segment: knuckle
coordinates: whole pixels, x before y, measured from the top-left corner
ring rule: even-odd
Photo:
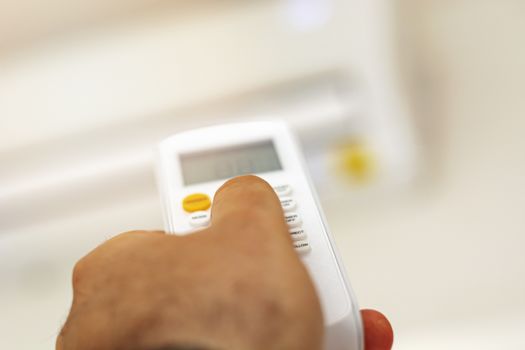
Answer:
[[[76,262],[73,268],[72,279],[73,288],[76,289],[84,278],[86,273],[87,267],[87,263],[85,258],[83,258]]]
[[[131,238],[141,235],[145,233],[145,231],[139,230],[134,230],[130,231],[127,231],[116,235],[109,239],[106,243],[109,242],[117,242]]]
[[[290,320],[295,320],[299,319],[304,320],[304,329],[316,329],[320,322],[322,328],[322,314],[318,297],[312,288],[304,288],[303,283],[299,284],[294,278],[290,278],[292,282],[283,284],[283,282],[277,279],[268,277],[254,281],[253,274],[248,274],[234,283],[234,291],[232,294],[236,300],[247,306],[244,310],[257,315],[256,319],[265,324],[279,325],[279,329],[289,324]]]
[[[233,294],[237,300],[241,300],[241,302],[252,307],[252,311],[256,310],[256,312],[262,316],[266,315],[281,316],[287,308],[286,300],[281,297],[275,289],[274,283],[269,281],[259,280],[255,281],[252,273],[249,273],[236,281],[233,285]]]

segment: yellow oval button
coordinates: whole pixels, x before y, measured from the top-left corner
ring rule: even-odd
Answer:
[[[206,210],[211,207],[211,201],[208,195],[200,193],[196,193],[187,196],[182,200],[183,209],[187,212],[193,212],[197,211]]]

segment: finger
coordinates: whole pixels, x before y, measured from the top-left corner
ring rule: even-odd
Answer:
[[[235,232],[240,235],[255,231],[261,235],[270,235],[275,236],[281,234],[287,237],[287,227],[284,221],[284,217],[280,202],[272,188],[267,182],[256,176],[240,176],[227,181],[216,193],[213,202],[211,218],[212,227],[220,225],[230,232]]]
[[[363,323],[365,339],[365,350],[390,350],[393,343],[393,330],[390,323],[384,315],[377,311],[373,310],[362,310],[361,312]]]

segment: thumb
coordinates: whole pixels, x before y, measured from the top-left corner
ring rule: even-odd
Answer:
[[[228,231],[230,234],[247,236],[253,238],[253,234],[264,236],[265,240],[274,237],[289,237],[288,232],[280,202],[277,196],[270,185],[265,181],[257,176],[249,176],[242,176],[233,178],[220,187],[216,193],[213,202],[211,217],[211,225],[216,229]]]

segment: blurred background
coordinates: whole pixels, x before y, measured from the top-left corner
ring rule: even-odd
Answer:
[[[521,133],[525,128],[525,2],[517,0],[486,1],[344,0],[101,1],[97,0],[0,1],[0,349],[51,349],[71,303],[70,275],[74,262],[108,237],[125,230],[162,228],[161,207],[154,181],[152,149],[161,138],[189,128],[232,121],[280,118],[287,120],[300,137],[321,200],[361,306],[380,309],[390,317],[396,331],[395,349],[525,349],[525,139]]]

